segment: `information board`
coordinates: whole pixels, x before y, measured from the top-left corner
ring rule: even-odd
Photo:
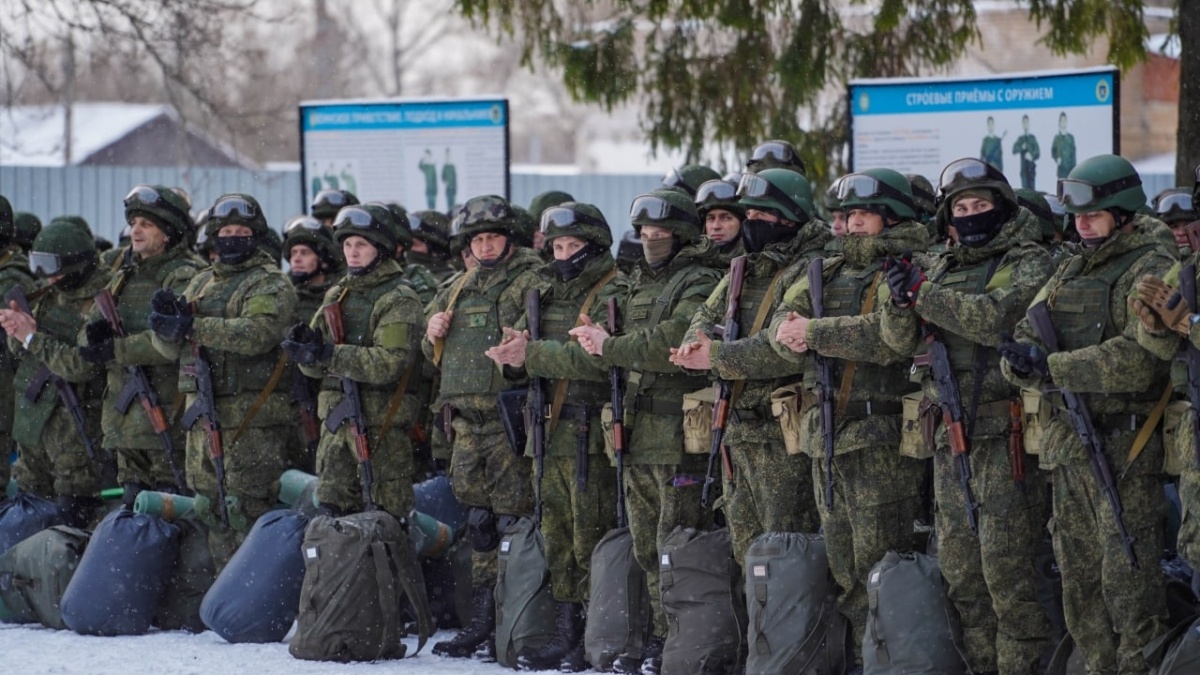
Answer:
[[[854,80],[849,83],[851,171],[880,167],[927,176],[936,186],[942,167],[961,157],[977,157],[1003,170],[1014,188],[1026,187],[1054,194],[1059,176],[1064,178],[1077,163],[1096,154],[1119,153],[1119,78],[1117,69],[1106,67],[1092,69],[1011,74],[987,79],[939,79],[921,78]]]

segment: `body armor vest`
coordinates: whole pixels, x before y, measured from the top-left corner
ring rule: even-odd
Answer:
[[[498,344],[501,333],[497,305],[499,297],[507,284],[496,283],[481,292],[469,289],[460,296],[454,308],[450,330],[446,336],[441,371],[442,376],[440,394],[444,397],[468,394],[483,394],[496,393],[508,387],[501,372],[494,362],[484,354],[485,350]]]
[[[152,295],[163,286],[164,280],[180,267],[198,267],[197,263],[182,247],[171,252],[167,252],[159,255],[173,257],[154,270],[145,263],[135,268],[121,269],[116,273],[114,281],[109,287],[113,289],[114,300],[124,328],[127,334],[133,335],[147,330],[150,303]]]
[[[645,330],[651,330],[669,316],[669,310],[681,293],[703,268],[691,267],[683,270],[656,288],[654,284],[640,287],[629,301],[626,309],[624,330],[628,334]],[[683,395],[707,385],[707,378],[683,373],[664,373],[640,371],[629,371],[626,392],[625,407],[627,411],[634,411],[635,396],[647,392],[651,393],[655,405],[678,407],[681,415]]]
[[[552,293],[548,302],[543,305],[541,313],[541,336],[543,340],[550,340],[566,343],[572,339],[568,331],[575,327],[582,308],[584,297],[574,300],[566,299],[560,300]],[[598,410],[608,399],[610,391],[607,383],[572,379],[567,389],[565,401],[573,405],[593,407]],[[560,380],[548,380],[548,386],[557,386]]]
[[[344,344],[362,346],[373,346],[371,327],[371,316],[375,306],[383,296],[406,283],[401,276],[397,275],[382,280],[379,284],[368,289],[351,289],[342,300],[341,309],[345,338]],[[378,384],[359,382],[359,389],[363,391],[379,391],[392,392],[396,387],[396,383]],[[333,376],[323,378],[321,388],[325,390],[342,392],[340,378]],[[339,285],[337,293],[341,292]]]
[[[264,389],[273,371],[281,349],[277,345],[266,353],[248,355],[208,348],[207,355],[212,367],[213,390],[215,395],[232,395],[244,392],[258,392]],[[264,265],[245,270],[235,279],[230,279],[218,289],[213,289],[212,270],[204,270],[197,276],[208,275],[200,286],[201,292],[196,301],[195,316],[204,317],[237,318],[231,309],[243,305],[245,291],[264,274],[268,273],[269,267]],[[183,375],[182,368],[179,383],[179,392],[192,393],[196,391],[195,378]],[[191,348],[186,348],[181,352],[180,367],[193,365],[195,360]]]
[[[991,259],[967,268],[955,268],[936,279],[937,283],[944,288],[968,294],[979,295],[984,293],[990,277]],[[951,331],[941,331],[940,335],[947,349],[952,367],[955,372],[972,372],[974,368],[975,343]],[[998,353],[993,350],[989,357],[989,362],[998,363],[999,359]]]
[[[882,263],[876,262],[863,269],[851,269],[843,264],[835,278],[825,285],[823,297],[826,317],[856,316],[860,313],[868,291],[872,286],[877,274],[881,273]],[[857,364],[852,384],[850,399],[854,401],[896,401],[913,389],[907,378],[908,365],[903,363],[885,366],[863,361]],[[833,380],[836,387],[840,382],[848,361],[834,358],[833,363]],[[810,368],[805,371],[805,386],[811,390],[815,390],[815,372]],[[879,283],[886,283],[881,277]]]

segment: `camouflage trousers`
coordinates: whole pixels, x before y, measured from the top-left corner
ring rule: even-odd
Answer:
[[[971,493],[978,506],[978,535],[972,532],[967,518],[957,463],[945,442],[944,431],[934,458],[936,518],[939,566],[948,586],[948,595],[958,613],[963,631],[963,647],[970,668],[976,672],[998,671],[1002,675],[1037,675],[1040,657],[1049,649],[1053,629],[1045,612],[1038,602],[1035,562],[1042,543],[1049,514],[1049,489],[1043,473],[1036,467],[1036,457],[1026,457],[1024,491],[1017,488],[1012,479],[1007,437],[973,438],[969,455]]]
[[[632,537],[635,557],[645,572],[652,612],[652,635],[665,638],[668,628],[667,619],[662,607],[659,580],[659,565],[658,551],[668,535],[677,527],[694,528],[707,531],[712,525],[712,511],[700,509],[700,499],[707,459],[702,456],[690,455],[679,465],[628,465],[625,470],[625,488],[628,522]],[[717,498],[714,492],[709,499]]]
[[[57,410],[47,421],[37,446],[19,446],[17,460],[12,466],[12,474],[21,490],[53,500],[57,495],[80,496],[96,496],[102,487],[100,471],[88,455],[70,416],[61,410]],[[98,458],[103,461],[105,456],[97,444]]]
[[[121,447],[114,450],[117,458],[118,472],[118,480],[121,484],[132,483],[139,483],[154,489],[164,489],[173,490],[175,486],[175,479],[166,455],[166,451],[160,445],[152,448],[139,448]],[[171,437],[174,460],[176,465],[184,476],[186,487],[186,434],[176,427],[171,427]]]
[[[544,460],[541,494],[543,500],[541,530],[545,544],[545,554],[550,575],[552,595],[556,601],[578,603],[587,601],[587,584],[592,552],[604,535],[616,526],[616,476],[605,455],[592,455],[588,457],[587,481],[581,490],[576,481],[576,458],[568,456],[547,456]]]
[[[494,411],[485,411],[479,419],[474,412],[456,415],[452,423],[455,435],[450,466],[451,484],[456,497],[465,507],[489,507],[496,515],[531,516],[533,511],[532,464],[530,458],[515,456],[508,444],[501,422]],[[475,586],[495,586],[497,575],[497,552],[493,549],[485,552],[475,551],[472,557],[472,581]]]
[[[372,468],[371,497],[376,505],[399,519],[406,518],[413,507],[414,498],[412,483],[412,452],[406,429],[395,424],[384,439],[378,439],[379,428],[368,428],[368,443]],[[346,514],[364,510],[363,473],[355,451],[354,440],[348,424],[344,424],[331,434],[322,424],[322,435],[316,458],[317,475],[320,480],[317,490],[317,502],[333,504]]]
[[[311,474],[316,474],[317,456],[321,441],[326,434],[322,425],[321,439],[318,440],[317,449],[310,449],[308,438],[302,426],[295,430],[294,437],[289,438],[285,446],[284,455],[285,469],[296,469]]]
[[[897,444],[867,447],[835,456],[833,463],[833,509],[827,509],[824,500],[825,484],[824,457],[811,459],[811,481],[824,533],[831,572],[841,591],[837,601],[839,609],[849,622],[855,643],[855,659],[861,660],[862,643],[868,612],[866,585],[869,572],[889,550],[907,551],[912,549],[914,523],[921,510],[919,490],[923,469],[919,461],[900,456]]]
[[[249,427],[231,446],[232,434],[224,440],[225,491],[229,525],[221,523],[216,473],[206,436],[199,423],[187,434],[187,478],[190,486],[197,494],[196,513],[208,527],[208,542],[218,574],[225,566],[258,518],[276,505],[278,499],[279,479],[283,469],[283,455],[287,435],[293,432],[291,427]]]
[[[743,564],[746,551],[756,538],[766,532],[816,533],[819,522],[812,491],[808,487],[810,480],[810,457],[802,454],[790,455],[786,452],[779,424],[774,420],[736,424],[736,432],[730,435],[730,451],[734,472],[733,485],[726,489],[723,499],[723,508],[730,532],[734,556],[739,565]]]
[[[1164,576],[1158,564],[1162,549],[1165,499],[1158,473],[1130,474],[1119,480],[1118,491],[1123,509],[1123,522],[1134,541],[1133,548],[1141,568],[1133,570],[1121,547],[1112,510],[1085,463],[1072,463],[1056,466],[1052,472],[1053,516],[1050,526],[1055,553],[1062,574],[1064,611],[1068,628],[1085,660],[1088,673],[1105,675],[1149,672],[1140,650],[1162,632],[1167,623]]]

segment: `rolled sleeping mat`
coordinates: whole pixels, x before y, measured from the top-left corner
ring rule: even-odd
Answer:
[[[135,499],[133,511],[137,513],[146,514],[157,516],[169,522],[174,522],[183,517],[193,513],[195,498],[175,494],[145,490],[139,493]]]
[[[317,476],[295,469],[290,469],[281,474],[280,481],[279,502],[291,508],[301,511],[311,519],[317,514],[318,504],[316,496],[316,492],[319,481]]]

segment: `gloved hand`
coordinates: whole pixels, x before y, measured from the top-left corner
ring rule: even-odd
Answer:
[[[1153,276],[1146,275],[1137,283],[1138,299],[1159,317],[1165,328],[1173,330],[1185,337],[1189,337],[1193,311],[1188,302],[1184,300],[1178,289]]]
[[[179,341],[187,337],[191,334],[194,317],[191,309],[184,298],[176,295],[168,289],[160,289],[151,297],[151,312],[148,318],[148,324],[151,329],[162,338],[169,341]]]
[[[302,323],[297,323],[288,330],[281,345],[282,349],[297,363],[302,364],[324,363],[332,359],[333,345],[324,341],[322,334],[317,330]]]
[[[900,258],[889,258],[885,261],[886,279],[891,295],[891,299],[894,305],[901,308],[907,308],[913,306],[916,302],[920,287],[926,279],[925,275],[911,261],[907,255]]]
[[[1146,331],[1152,334],[1161,335],[1166,333],[1169,329],[1155,311],[1138,297],[1130,297],[1127,302],[1128,307],[1136,315]]]
[[[1020,377],[1029,377],[1035,375],[1045,378],[1049,376],[1049,372],[1046,352],[1036,345],[1016,342],[1010,336],[1006,336],[997,348],[1002,357],[1008,362],[1013,372]]]
[[[80,355],[86,361],[96,364],[105,364],[115,359],[115,332],[107,320],[97,320],[86,324],[85,331],[87,345],[80,348]]]

